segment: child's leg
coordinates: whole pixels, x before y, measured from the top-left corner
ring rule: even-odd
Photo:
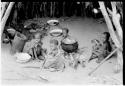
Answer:
[[[86,67],[85,62],[86,61],[80,61],[80,63],[83,68]]]
[[[73,68],[76,69],[77,69],[78,65],[78,60],[75,60],[73,63]]]
[[[32,49],[31,48],[28,52],[28,53],[32,58],[34,61],[34,57]]]
[[[97,61],[96,59],[96,63],[100,63],[104,58],[104,55],[99,55]]]

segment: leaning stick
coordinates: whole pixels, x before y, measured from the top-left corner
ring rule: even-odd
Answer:
[[[109,54],[99,65],[88,74],[89,76],[93,74],[92,73],[96,71],[97,69],[98,68],[110,57],[119,49],[117,48]]]

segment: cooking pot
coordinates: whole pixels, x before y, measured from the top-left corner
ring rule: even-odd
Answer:
[[[65,39],[61,41],[61,46],[64,51],[68,53],[76,52],[78,48],[78,42],[74,39],[72,37],[69,37],[65,38]]]

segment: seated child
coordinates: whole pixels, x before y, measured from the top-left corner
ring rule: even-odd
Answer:
[[[89,61],[95,58],[97,58],[99,59],[95,62],[99,63],[110,53],[112,49],[111,50],[111,46],[109,40],[110,34],[108,32],[104,32],[101,38],[101,43],[100,41],[95,39],[96,40],[92,40],[93,45],[94,43],[92,55]]]
[[[42,46],[43,45],[42,40],[42,35],[41,37],[40,33],[36,33],[34,36],[34,40],[33,38],[26,46],[27,46],[27,49],[26,49],[23,51],[29,53],[32,57],[34,59],[44,60],[45,59],[46,49],[43,49]],[[29,46],[30,47],[28,47],[28,46]]]
[[[100,50],[99,50],[102,45],[99,40],[95,39],[91,41],[92,45],[92,54],[89,60],[90,61],[93,59],[98,58],[99,54],[100,54]]]
[[[50,51],[47,56],[48,56],[48,57],[45,63],[44,68],[45,69],[49,69],[49,70],[53,71],[57,71],[62,70],[62,72],[65,66],[64,61],[64,60],[62,56],[62,54],[60,54],[58,46],[58,41],[54,39],[50,40]],[[52,69],[53,70],[51,70],[51,69]]]
[[[54,39],[50,40],[50,49],[49,56],[54,57],[58,54],[59,50],[58,45],[58,41]]]
[[[78,51],[79,56],[78,59],[79,62],[83,68],[87,65],[92,53],[92,51],[87,47],[82,47],[84,48],[80,48]]]
[[[82,48],[80,48],[76,51],[78,52],[72,53],[72,55],[74,60],[73,65],[74,68],[77,69],[79,63],[83,68],[86,66],[91,55],[91,50],[90,52],[89,48],[85,47]]]
[[[112,48],[109,41],[110,35],[108,32],[104,32],[102,35],[102,46],[99,48],[102,50],[102,54],[99,55],[101,55],[96,62],[99,63],[106,57],[108,56],[108,55],[112,50]]]

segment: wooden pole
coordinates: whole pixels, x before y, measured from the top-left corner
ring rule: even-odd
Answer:
[[[123,63],[122,52],[122,50],[119,50],[122,48],[119,41],[116,36],[115,31],[114,32],[113,27],[110,19],[107,13],[103,2],[99,2],[100,8],[103,15],[105,19],[106,23],[108,27],[108,29],[115,44],[117,48],[104,59],[96,68],[89,73],[90,76],[96,69],[97,71],[97,67],[98,69],[110,56],[116,52],[117,52],[117,58],[118,64],[115,66],[118,67],[114,70],[118,70],[116,72],[118,71],[118,73],[120,69],[121,70],[120,66],[121,67]],[[114,7],[113,9],[116,11]],[[115,16],[114,15],[114,17],[115,17]],[[116,24],[116,23],[115,22],[115,24]]]
[[[2,6],[1,15],[1,20],[6,11],[6,6],[10,3],[8,2],[0,2],[1,6]]]
[[[1,29],[1,34],[2,34],[7,20],[10,14],[12,8],[15,2],[10,2],[8,6],[6,11],[5,12],[5,13],[1,19],[1,28],[0,31]],[[6,9],[1,9],[4,10]],[[4,2],[3,1],[3,3],[4,3]]]
[[[103,15],[105,19],[108,29],[112,39],[115,44],[118,49],[119,47],[119,50],[117,52],[117,61],[119,62],[117,62],[115,70],[118,71],[119,71],[123,68],[119,68],[122,67],[123,63],[123,59],[122,52],[123,48],[122,50],[122,43],[121,45],[122,41],[122,33],[123,35],[122,29],[119,24],[120,24],[119,21],[119,17],[116,13],[116,8],[114,4],[116,3],[113,4],[112,2],[112,6],[113,12],[110,12],[110,10],[108,10],[112,17],[113,23],[115,26],[117,30],[117,32],[120,38],[120,41],[118,38],[115,32],[112,24],[107,12],[105,6],[104,7],[104,2],[99,2],[100,8]]]
[[[104,2],[99,2],[100,8],[103,15],[105,19],[108,29],[112,39],[116,46],[116,47],[120,48],[118,47],[121,47],[121,45],[118,39],[117,38],[116,34],[113,27],[112,23],[109,17],[105,7]]]

